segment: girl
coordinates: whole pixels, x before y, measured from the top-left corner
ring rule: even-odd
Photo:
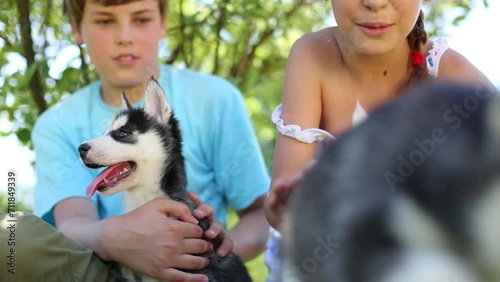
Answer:
[[[461,55],[448,47],[446,41],[442,39],[428,43],[421,8],[425,0],[331,0],[335,19],[338,25],[305,35],[293,44],[286,71],[282,106],[278,106],[272,117],[280,133],[276,142],[271,188],[265,204],[267,218],[272,227],[279,230],[288,197],[300,179],[304,165],[330,141],[364,119],[375,108],[394,99],[401,90],[421,81],[433,78],[466,81],[494,89],[493,85],[483,74]],[[266,253],[266,261],[271,269],[268,281],[273,281],[277,263],[277,243],[280,233],[272,232]]]

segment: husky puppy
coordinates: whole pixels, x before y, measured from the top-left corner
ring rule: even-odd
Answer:
[[[451,282],[500,281],[500,97],[482,87],[438,82],[408,91],[396,101],[375,111],[369,119],[341,137],[331,145],[305,177],[292,196],[283,231],[284,245],[282,281],[351,282]]]
[[[81,159],[86,166],[90,168],[108,167],[95,178],[87,188],[87,196],[91,197],[96,191],[103,195],[110,195],[123,191],[126,211],[130,211],[160,196],[175,200],[187,204],[192,211],[196,208],[195,204],[188,196],[186,188],[187,183],[182,150],[182,142],[179,124],[167,102],[165,94],[156,80],[152,78],[145,88],[145,104],[144,109],[132,108],[123,92],[122,99],[127,108],[113,119],[105,134],[98,138],[82,143],[78,148]],[[252,281],[243,263],[233,252],[222,258],[218,256],[213,251],[203,255],[210,259],[210,264],[204,269],[192,272],[205,274],[211,282],[244,281]],[[124,267],[120,267],[123,281],[145,281],[152,278],[140,277]],[[210,225],[207,219],[199,220],[199,225],[206,231]],[[215,251],[222,243],[219,237],[212,241]]]

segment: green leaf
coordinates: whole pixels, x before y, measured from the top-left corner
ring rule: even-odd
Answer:
[[[456,17],[453,21],[453,25],[457,25],[464,20],[465,20],[466,16],[467,15],[464,15]]]
[[[23,144],[27,144],[31,139],[31,130],[30,130],[26,128],[22,128],[17,131],[16,132],[16,136],[18,137],[19,141],[23,143]]]
[[[10,131],[6,132],[4,131],[0,131],[0,136],[3,137],[7,137],[9,136],[14,132]]]

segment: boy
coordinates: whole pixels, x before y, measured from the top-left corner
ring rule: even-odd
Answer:
[[[228,233],[234,244],[234,252],[244,260],[252,259],[261,252],[267,238],[268,225],[263,214],[263,202],[269,186],[269,179],[240,94],[236,89],[223,79],[158,64],[158,41],[166,35],[166,0],[107,0],[66,0],[65,4],[71,21],[73,35],[77,44],[84,44],[101,80],[76,92],[39,118],[33,133],[37,165],[37,183],[35,189],[35,213],[77,243],[94,251],[97,256],[106,261],[117,261],[142,274],[165,280],[200,281],[207,277],[184,273],[176,269],[197,269],[206,265],[206,259],[191,255],[205,252],[209,246],[200,239],[201,231],[183,207],[164,199],[154,200],[127,214],[122,214],[121,195],[106,197],[95,196],[91,199],[85,198],[85,188],[98,173],[81,166],[76,149],[81,142],[101,135],[113,115],[120,111],[122,90],[133,104],[143,106],[142,94],[146,83],[152,75],[159,81],[180,122],[189,190],[194,192],[215,210],[206,205],[199,208],[197,217],[214,215],[218,221],[225,222],[229,204],[236,209],[240,217],[238,225]],[[215,221],[206,235],[213,236],[222,232],[222,226]],[[218,254],[223,255],[229,251],[231,242],[227,240],[223,247],[219,248]],[[79,272],[86,276],[78,279],[89,279],[79,264]],[[176,217],[188,222],[172,220],[168,217]]]

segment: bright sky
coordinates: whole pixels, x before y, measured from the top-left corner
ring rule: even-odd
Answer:
[[[498,33],[497,27],[500,14],[500,1],[496,0],[489,0],[489,8],[478,7],[474,9],[466,20],[458,27],[450,27],[448,32],[450,36],[446,37],[451,47],[459,52],[463,55],[485,74],[499,89],[500,87],[500,41],[498,35],[493,35]]]
[[[500,40],[493,34],[497,34],[495,27],[500,13],[500,1],[492,0],[489,8],[478,7],[474,9],[467,19],[458,27],[449,28],[447,38],[451,47],[461,53],[467,58],[492,80],[500,88],[500,57],[499,53],[500,47]],[[0,137],[0,193],[6,192],[7,182],[7,172],[11,170],[16,171],[18,183],[17,198],[18,201],[24,198],[27,204],[32,203],[32,198],[23,196],[28,192],[28,194],[35,181],[33,170],[30,164],[34,157],[32,153],[28,150],[19,146],[15,137],[3,138]],[[0,120],[0,127],[5,129],[6,125],[5,121]],[[28,187],[28,191],[21,191],[22,187]]]

